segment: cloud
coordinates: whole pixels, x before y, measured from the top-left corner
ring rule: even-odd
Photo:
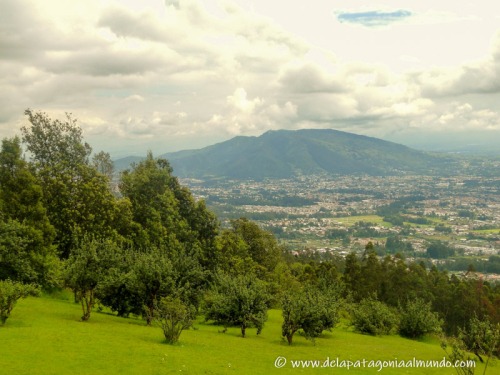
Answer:
[[[241,7],[230,1],[221,2],[215,13],[209,4],[194,0],[149,1],[143,6],[123,0],[75,0],[69,3],[47,0],[42,7],[32,0],[0,1],[0,114],[0,137],[12,136],[26,120],[23,116],[24,108],[42,109],[54,117],[62,117],[65,111],[72,112],[79,120],[90,143],[96,141],[115,149],[127,144],[126,151],[132,149],[134,140],[141,140],[141,146],[155,141],[161,152],[169,151],[181,139],[191,148],[189,141],[199,145],[237,135],[258,135],[269,129],[327,128],[331,127],[378,136],[402,129],[434,129],[491,130],[499,128],[495,118],[500,110],[494,95],[500,92],[500,38],[494,38],[487,56],[474,62],[458,63],[451,67],[434,67],[396,73],[387,63],[345,59],[332,50],[310,43],[271,18]],[[368,28],[405,23],[417,24],[447,22],[461,17],[441,11],[429,12],[377,8],[345,10],[338,14],[343,23],[364,26],[349,30],[364,35],[373,34]],[[395,59],[426,64],[419,54],[397,53]],[[339,42],[350,36],[332,34],[332,38]],[[388,41],[376,37],[370,43],[382,45]]]
[[[346,23],[359,24],[368,27],[382,26],[389,25],[396,22],[409,18],[413,15],[411,11],[405,10],[398,10],[390,12],[384,12],[376,10],[375,11],[357,12],[340,12],[336,14],[337,20],[342,23]]]

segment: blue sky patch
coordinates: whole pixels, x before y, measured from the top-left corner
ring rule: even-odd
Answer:
[[[396,22],[409,17],[412,16],[412,12],[405,10],[399,10],[391,12],[372,11],[360,12],[344,12],[336,14],[337,20],[342,23],[346,23],[359,24],[368,27],[385,26]]]

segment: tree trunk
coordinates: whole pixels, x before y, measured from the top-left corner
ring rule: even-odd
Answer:
[[[288,344],[291,345],[292,345],[293,335],[294,334],[291,334],[286,336],[287,338]]]
[[[243,324],[241,327],[241,329],[242,337],[244,338],[246,337],[245,332],[246,328]]]
[[[151,326],[152,322],[152,318],[154,313],[154,306],[152,303],[149,307],[149,315],[148,313],[146,318],[147,322],[147,325]]]

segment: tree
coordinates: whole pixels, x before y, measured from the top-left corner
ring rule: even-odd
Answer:
[[[73,289],[80,298],[83,314],[81,320],[85,321],[89,319],[96,301],[95,296],[96,289],[104,282],[106,278],[117,265],[118,257],[120,250],[111,240],[92,240],[85,236],[76,248],[72,251],[70,256],[66,263],[66,268],[64,272],[64,280],[67,286]]]
[[[164,297],[157,301],[155,299],[152,312],[148,307],[144,307],[149,320],[162,329],[166,339],[170,343],[177,342],[183,330],[185,330],[192,326],[193,322],[193,317],[195,313],[193,309],[186,306],[177,298],[175,299],[171,297]]]
[[[203,201],[195,202],[188,189],[180,186],[176,177],[172,176],[172,168],[167,160],[159,158],[155,159],[149,151],[146,159],[133,166],[133,170],[127,170],[122,173],[119,187],[121,192],[130,202],[134,222],[139,223],[147,233],[144,243],[135,243],[140,247],[145,247],[150,245],[159,246],[166,244],[171,237],[183,243],[189,243],[203,249],[202,260],[205,266],[214,267],[212,263],[217,259],[215,255],[215,239],[218,234],[218,222],[216,216],[207,210]]]
[[[498,345],[500,342],[500,325],[494,326],[488,321],[481,321],[475,315],[470,321],[467,329],[459,329],[459,333],[458,338],[464,345],[467,350],[475,354],[483,364],[484,362],[482,356],[486,356],[489,359],[494,351],[498,349]]]
[[[27,108],[25,112],[31,125],[22,127],[23,142],[27,144],[27,150],[31,153],[37,170],[41,170],[53,167],[65,161],[68,168],[74,169],[79,165],[88,165],[90,155],[92,150],[89,144],[83,142],[83,131],[76,123],[76,119],[73,119],[71,114],[66,113],[66,121],[55,120],[51,120],[47,114],[39,111],[35,112]]]
[[[256,327],[259,335],[267,319],[267,311],[270,298],[265,283],[255,277],[240,275],[236,277],[232,277],[224,274],[219,274],[214,287],[207,295],[205,300],[204,313],[206,320],[212,320],[227,327],[236,325],[241,328],[242,337],[246,337],[246,329],[250,327]]]
[[[399,330],[399,332],[402,336],[413,339],[417,339],[426,334],[431,333],[439,333],[442,323],[439,319],[437,314],[431,311],[431,304],[426,303],[423,299],[418,298],[414,300],[408,300],[406,306],[402,309]]]
[[[341,290],[337,287],[332,287],[327,290],[321,290],[308,285],[299,290],[290,290],[285,292],[281,303],[283,320],[282,329],[282,334],[287,340],[289,345],[292,345],[294,334],[302,328],[306,338],[314,343],[316,337],[320,336],[324,330],[329,330],[335,326],[339,321],[339,314],[338,312],[340,305],[339,299]]]
[[[26,282],[36,282],[46,285],[51,282],[49,274],[57,264],[56,250],[52,243],[55,236],[54,226],[50,225],[43,202],[43,195],[41,187],[37,183],[36,179],[30,172],[26,163],[21,157],[20,139],[16,138],[3,140],[0,155],[0,202],[4,202],[0,207],[0,233],[0,252],[4,254],[0,258],[0,264],[3,264],[0,271],[0,279],[7,277]],[[17,263],[24,262],[23,272],[11,262]],[[10,267],[6,264],[10,262]]]
[[[388,306],[374,298],[368,298],[363,300],[357,305],[352,305],[350,311],[352,319],[351,323],[357,331],[373,335],[389,334],[392,329],[397,325],[397,316],[390,310]]]
[[[43,112],[34,112],[28,109],[25,113],[28,117],[31,125],[22,128],[23,140],[31,154],[31,166],[43,191],[43,201],[50,223],[56,228],[56,235],[55,242],[62,258],[67,258],[71,249],[75,244],[71,241],[78,236],[86,234],[95,238],[105,238],[117,235],[112,227],[116,210],[114,199],[107,186],[108,180],[90,165],[89,157],[92,150],[88,144],[84,142],[81,128],[77,126],[76,121],[68,113],[66,121],[52,120]]]
[[[109,153],[102,151],[92,157],[92,164],[97,170],[101,174],[105,176],[110,180],[112,179],[114,172],[114,164]]]
[[[154,305],[160,298],[170,296],[177,297],[174,290],[176,275],[176,271],[173,267],[172,263],[161,249],[153,247],[149,249],[137,252],[134,257],[133,263],[132,274],[129,280],[129,287],[140,300],[134,301],[136,307],[141,306],[145,306],[150,310],[146,317],[148,325],[151,325],[151,318],[154,314]]]
[[[92,157],[92,164],[101,175],[105,176],[108,180],[108,185],[111,190],[114,188],[113,182],[112,182],[114,174],[114,164],[109,153],[102,151]]]
[[[280,260],[282,250],[278,244],[272,233],[261,229],[256,223],[250,221],[243,217],[239,219],[231,221],[231,231],[241,237],[248,247],[248,253],[255,262],[264,267],[270,272],[276,267]]]
[[[14,220],[9,220],[4,221],[0,220],[0,280],[10,279],[26,283],[37,283],[44,286],[49,286],[55,284],[59,268],[59,259],[52,253],[47,254],[39,249],[33,249],[32,245],[38,238],[33,228]]]
[[[4,324],[9,317],[18,300],[22,298],[26,298],[29,296],[40,296],[40,290],[38,286],[33,284],[23,284],[19,282],[8,280],[0,281],[0,324]]]
[[[476,272],[476,269],[473,263],[470,263],[467,270],[467,274],[474,273]]]

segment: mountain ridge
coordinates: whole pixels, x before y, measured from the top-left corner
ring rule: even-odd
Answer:
[[[360,174],[379,175],[406,173],[426,174],[442,167],[453,161],[452,156],[414,150],[406,146],[377,138],[330,129],[303,129],[299,130],[270,130],[259,136],[238,136],[226,141],[199,149],[185,150],[162,154],[158,156],[169,160],[174,169],[174,174],[180,177],[222,177],[239,179],[246,178],[256,179],[271,178],[290,178],[299,174],[309,174],[326,173],[334,175]],[[117,170],[120,166],[124,158],[117,160]]]

